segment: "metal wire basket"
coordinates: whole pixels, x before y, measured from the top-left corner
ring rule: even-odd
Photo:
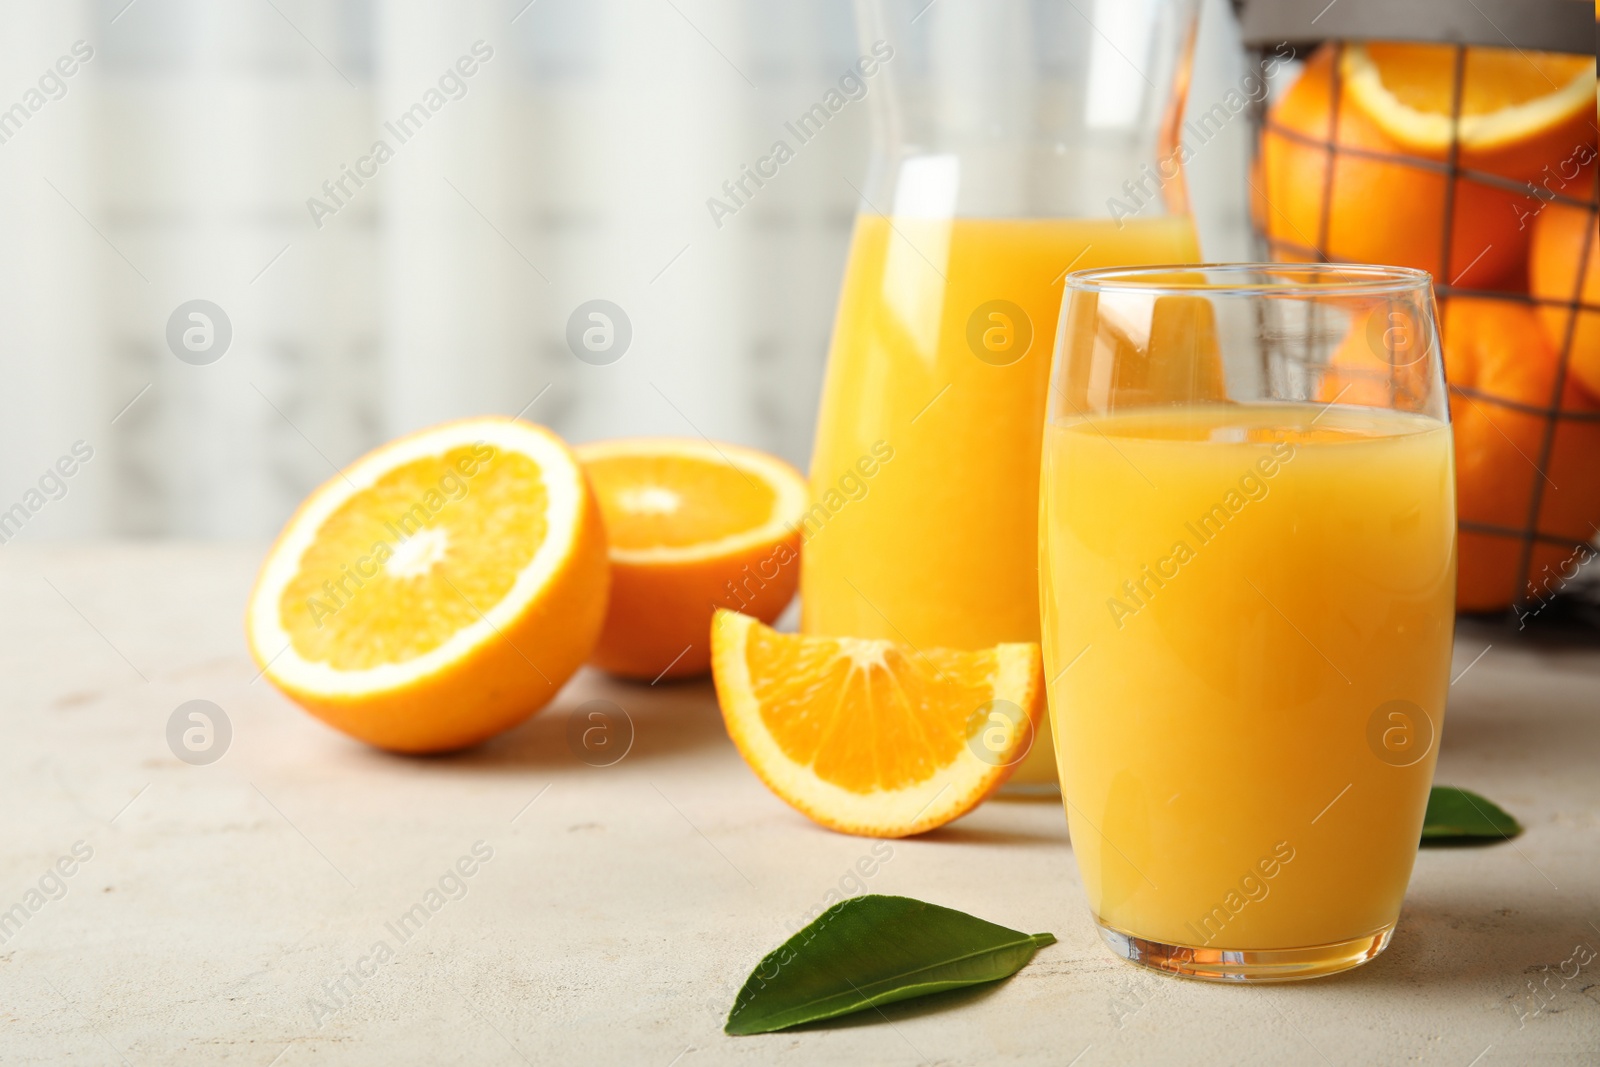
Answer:
[[[1600,263],[1595,112],[1579,124],[1571,150],[1536,174],[1515,173],[1462,146],[1470,55],[1477,65],[1502,56],[1537,64],[1537,53],[1588,54],[1589,41],[1600,40],[1600,23],[1590,0],[1426,0],[1235,0],[1246,46],[1272,85],[1253,106],[1252,216],[1266,258],[1296,261],[1358,261],[1395,246],[1381,221],[1436,211],[1437,243],[1406,247],[1407,265],[1433,270],[1444,319],[1446,368],[1454,417],[1499,435],[1528,465],[1494,479],[1461,467],[1461,610],[1484,612],[1511,610],[1525,621],[1558,594],[1578,595],[1596,583],[1578,580],[1580,570],[1600,553],[1594,542],[1600,530]],[[1448,133],[1437,151],[1424,152],[1366,133],[1345,72],[1365,61],[1367,42],[1427,43],[1430,60],[1451,63]],[[1489,320],[1536,325],[1544,340],[1523,330],[1522,370],[1553,352],[1553,375],[1530,394],[1452,371],[1452,324],[1459,317],[1457,345],[1463,351],[1484,341],[1467,309],[1486,301],[1524,309],[1491,313]],[[1326,79],[1326,127],[1288,123],[1287,89],[1296,77]],[[1550,280],[1559,270],[1529,271],[1530,253],[1516,248],[1536,227],[1544,242],[1539,264],[1566,263],[1573,248],[1552,243],[1558,221],[1563,234],[1581,233],[1570,279]],[[1280,157],[1301,152],[1299,178],[1307,177],[1308,158],[1321,170],[1285,193]],[[1403,191],[1382,204],[1366,194],[1386,187]],[[1516,234],[1494,212],[1508,209],[1519,223]],[[1298,203],[1300,211],[1275,203],[1269,189]],[[1290,73],[1275,73],[1287,55],[1295,59]],[[1497,251],[1488,231],[1503,234]],[[1301,95],[1323,91],[1321,81]]]

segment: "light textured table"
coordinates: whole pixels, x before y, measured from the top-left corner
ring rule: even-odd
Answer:
[[[1088,922],[1058,804],[1001,800],[934,834],[896,843],[869,890],[912,895],[1061,939],[1006,985],[901,1007],[833,1029],[729,1039],[720,1024],[750,967],[843,880],[872,843],[818,829],[767,793],[724,736],[709,684],[626,686],[586,673],[534,721],[475,752],[447,759],[402,759],[372,751],[321,726],[254,677],[240,635],[256,550],[187,546],[9,547],[0,549],[5,684],[0,722],[0,909],[24,901],[59,858],[93,850],[0,947],[0,1061],[89,1063],[617,1063],[688,1067],[710,1063],[1049,1063],[1544,1064],[1600,1062],[1600,958],[1569,981],[1559,971],[1577,944],[1600,946],[1600,650],[1528,646],[1499,631],[1467,631],[1458,642],[1457,672],[1494,643],[1453,688],[1438,777],[1488,793],[1528,826],[1515,844],[1422,852],[1395,942],[1384,957],[1344,977],[1291,986],[1224,988],[1152,976],[1107,955]],[[567,712],[594,696],[621,703],[637,726],[632,752],[610,768],[582,764],[566,745]],[[177,704],[200,697],[220,704],[234,727],[230,749],[212,766],[186,766],[167,749],[166,722]],[[479,843],[490,857],[402,943],[389,927]],[[380,939],[395,949],[387,963],[365,962]]]

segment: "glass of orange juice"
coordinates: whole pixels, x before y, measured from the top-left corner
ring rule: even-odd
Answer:
[[[1445,707],[1453,632],[1456,550],[1453,454],[1430,277],[1422,272],[1384,266],[1248,265],[1090,270],[1069,275],[1049,394],[1041,480],[1041,582],[1044,652],[1060,777],[1076,860],[1089,905],[1104,939],[1119,956],[1172,973],[1223,981],[1281,981],[1325,975],[1364,963],[1385,949],[1397,922],[1419,839]]]
[[[1095,7],[1093,28],[1072,0],[857,0],[861,59],[850,87],[876,121],[873,166],[858,190],[859,206],[834,327],[810,470],[813,497],[802,527],[801,626],[808,633],[894,640],[918,648],[971,648],[1039,640],[1036,494],[1050,356],[1067,271],[1097,266],[1198,261],[1200,253],[1185,193],[1179,136],[1197,8],[1195,0],[1143,0]],[[1043,731],[1011,778],[1053,794],[1056,767]]]

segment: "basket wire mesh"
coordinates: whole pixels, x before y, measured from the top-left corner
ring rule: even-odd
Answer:
[[[1445,182],[1439,263],[1443,273],[1451,272],[1458,194],[1462,182],[1538,197],[1542,211],[1557,203],[1588,213],[1572,292],[1565,299],[1541,298],[1530,292],[1479,288],[1457,284],[1477,261],[1448,277],[1435,277],[1435,290],[1442,304],[1458,297],[1515,302],[1526,306],[1560,308],[1568,312],[1549,401],[1539,406],[1464,385],[1449,384],[1451,397],[1529,415],[1543,421],[1537,455],[1523,455],[1536,471],[1525,516],[1516,526],[1461,519],[1458,528],[1465,534],[1514,541],[1519,547],[1511,611],[1523,618],[1571,581],[1570,574],[1551,575],[1549,563],[1535,568],[1535,546],[1546,544],[1582,564],[1598,554],[1591,541],[1600,530],[1592,527],[1584,540],[1547,532],[1540,521],[1559,429],[1565,423],[1600,423],[1600,397],[1594,397],[1595,410],[1576,410],[1564,403],[1582,315],[1600,315],[1600,305],[1583,300],[1594,262],[1595,220],[1600,208],[1600,165],[1589,171],[1587,197],[1545,187],[1536,191],[1531,183],[1463,165],[1459,133],[1466,82],[1467,45],[1452,45],[1453,61],[1450,116],[1452,134],[1444,160],[1341,143],[1341,112],[1347,105],[1343,75],[1345,41],[1332,41],[1331,79],[1327,129],[1320,139],[1272,120],[1269,95],[1251,103],[1258,165],[1264,133],[1327,153],[1314,245],[1272,234],[1263,215],[1264,191],[1255,187],[1252,208],[1255,235],[1271,260],[1340,262],[1328,253],[1340,158],[1364,159],[1387,165],[1413,168],[1442,176]],[[1257,48],[1257,70],[1266,66],[1270,50]],[[1600,465],[1600,454],[1588,460]]]

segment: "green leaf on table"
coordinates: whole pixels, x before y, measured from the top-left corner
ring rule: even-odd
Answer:
[[[725,1032],[732,1035],[765,1033],[956,988],[997,981],[1010,976],[1027,964],[1038,948],[1056,942],[1052,933],[1027,934],[976,918],[972,915],[905,897],[872,894],[852,898],[835,905],[761,961],[744,984],[726,1022]]]
[[[1434,786],[1429,797],[1421,837],[1424,844],[1431,842],[1449,842],[1498,841],[1514,837],[1522,832],[1522,827],[1512,816],[1487,798],[1469,791],[1449,786]]]

